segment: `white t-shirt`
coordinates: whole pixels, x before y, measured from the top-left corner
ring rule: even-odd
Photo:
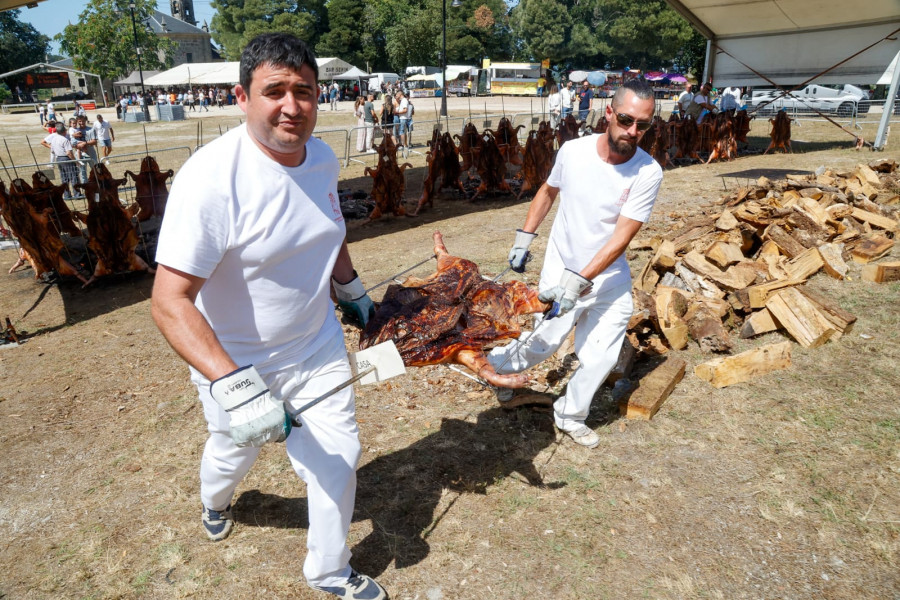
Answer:
[[[574,90],[570,91],[567,87],[563,87],[565,88],[560,89],[560,94],[561,104],[562,108],[567,108],[571,107],[574,94]]]
[[[156,258],[160,264],[206,279],[195,304],[211,325],[223,347],[239,365],[252,364],[267,369],[278,369],[308,358],[341,331],[330,296],[331,275],[346,230],[337,195],[338,160],[327,144],[313,137],[307,144],[307,157],[301,166],[290,168],[279,165],[263,154],[242,125],[200,149],[187,161],[173,181],[160,233]],[[194,381],[204,382],[202,376],[193,371]]]
[[[677,104],[679,105],[681,112],[686,111],[691,102],[693,98],[693,94],[688,90],[682,92],[679,96],[677,100]]]
[[[96,120],[92,127],[94,130],[98,141],[104,141],[110,139],[110,132],[111,126],[108,121],[102,121]]]
[[[396,111],[401,121],[402,120],[406,120],[409,118],[408,111],[409,104],[408,100],[404,97],[402,97],[399,103],[398,109]]]
[[[729,87],[722,92],[721,99],[720,109],[724,111],[738,108],[740,104],[740,100],[741,92],[739,87]]]
[[[57,132],[53,132],[43,139],[50,145],[51,155],[51,161],[62,161],[69,160],[68,153],[73,151],[73,147],[68,137],[61,135]]]
[[[596,145],[602,133],[569,140],[558,152],[554,166],[547,180],[549,185],[560,189],[560,203],[549,238],[539,287],[544,290],[557,285],[565,267],[577,272],[588,264],[611,237],[620,215],[644,223],[649,219],[662,179],[662,169],[646,152],[638,148],[632,159],[622,165],[611,165],[598,157]],[[630,282],[630,272],[624,253],[594,280],[594,290],[609,289]]]
[[[559,114],[561,109],[561,96],[560,92],[558,92],[549,95],[548,100],[548,109],[550,113]]]

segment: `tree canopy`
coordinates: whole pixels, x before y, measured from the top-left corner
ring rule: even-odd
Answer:
[[[230,60],[238,60],[243,49],[252,38],[263,33],[293,33],[315,48],[320,37],[327,29],[327,13],[324,0],[212,0],[211,5],[217,12],[210,25],[212,37],[222,48],[226,57]]]
[[[12,10],[0,13],[0,73],[4,73],[44,61],[49,49],[50,38],[38,32],[31,24],[23,22],[19,18],[20,10]]]
[[[146,30],[142,23],[152,15],[152,10],[156,8],[156,0],[135,0],[136,41],[133,30],[129,5],[125,0],[89,0],[76,25],[69,25],[57,37],[62,51],[72,57],[75,67],[108,78],[115,78],[123,76],[138,68],[138,59],[135,50],[135,46],[141,49],[141,64],[144,70],[158,70],[171,66],[175,43]]]
[[[502,0],[462,0],[462,7],[453,8],[450,0],[262,0],[212,0],[212,5],[218,12],[211,24],[214,40],[223,47],[228,58],[237,61],[244,46],[254,35],[267,31],[289,31],[308,41],[320,56],[337,56],[364,69],[402,71],[407,65],[441,65],[442,5],[447,2],[447,64],[479,65],[482,59],[535,61],[547,58],[562,68],[623,68],[627,66],[644,69],[676,68],[700,70],[705,40],[663,0],[520,0],[516,5]]]

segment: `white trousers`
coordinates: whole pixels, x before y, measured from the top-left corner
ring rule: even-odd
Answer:
[[[373,145],[375,122],[365,122],[365,146],[364,150],[368,151],[369,150],[373,149]]]
[[[554,319],[546,320],[539,316],[535,322],[535,332],[523,345],[516,340],[503,347],[495,348],[488,356],[489,362],[497,368],[512,353],[508,363],[500,370],[501,374],[519,372],[537,364],[555,353],[574,327],[575,331],[575,352],[580,364],[568,382],[565,395],[554,401],[554,421],[559,430],[570,431],[583,425],[588,415],[592,399],[617,362],[624,338],[627,324],[634,311],[630,283],[606,290],[600,290],[578,300],[572,310]],[[523,332],[520,340],[530,333]]]
[[[303,569],[306,579],[313,585],[334,585],[346,580],[350,573],[349,561],[351,554],[346,542],[354,507],[356,487],[356,468],[361,452],[355,413],[355,397],[351,385],[300,415],[303,427],[293,429],[285,443],[287,454],[294,470],[307,485],[308,514],[309,525],[307,543],[308,550]],[[210,435],[205,446],[200,469],[202,503],[209,508],[220,511],[230,505],[236,488],[259,455],[259,448],[241,448],[234,445],[229,435],[229,419],[227,413],[211,398],[208,384],[197,385]],[[295,409],[345,381],[352,376],[342,335],[338,334],[313,356],[298,365],[271,372],[259,371],[273,395],[286,401]]]

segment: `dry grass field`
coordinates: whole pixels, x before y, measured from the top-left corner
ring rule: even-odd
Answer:
[[[900,283],[865,284],[855,263],[846,282],[818,274],[808,284],[859,317],[851,333],[813,350],[794,345],[792,368],[719,390],[692,375],[693,366],[710,358],[692,344],[676,354],[688,362],[688,373],[652,421],[622,421],[608,388],[598,394],[588,423],[601,435],[601,446],[589,451],[554,433],[550,414],[535,408],[500,409],[489,391],[443,366],[414,368],[404,377],[356,390],[363,454],[359,467],[357,504],[349,539],[355,567],[381,580],[395,600],[570,599],[899,599],[900,588]],[[151,275],[114,276],[85,289],[71,282],[38,284],[29,269],[6,275],[16,253],[3,249],[0,315],[31,335],[22,346],[0,348],[0,599],[314,599],[302,579],[307,521],[305,488],[292,472],[281,446],[269,445],[235,495],[236,530],[224,543],[209,543],[200,529],[197,474],[206,428],[185,366],[163,341],[149,315]],[[431,255],[431,232],[441,230],[449,251],[477,262],[485,275],[498,273],[529,205],[501,195],[472,203],[448,193],[418,218],[385,218],[370,224],[350,223],[348,236],[355,264],[365,283],[373,284]],[[879,155],[854,151],[854,138],[826,124],[809,121],[794,129],[794,155],[751,153],[732,162],[667,170],[653,218],[641,235],[666,234],[684,216],[713,211],[722,192],[756,177],[734,174],[752,169],[850,168]],[[234,107],[183,122],[146,125],[148,149],[196,146],[199,121],[205,142],[240,122],[240,112]],[[1,116],[4,160],[26,165],[41,135],[35,116]],[[144,126],[114,122],[116,155],[144,151]],[[413,153],[406,192],[410,202],[420,195],[425,159]],[[361,163],[342,170],[341,188],[369,190]],[[492,99],[487,112],[529,112],[529,99]],[[350,107],[319,116],[322,129],[351,126]],[[780,332],[738,342],[737,352],[784,339]],[[760,150],[768,143],[766,123],[754,123],[750,147]],[[175,150],[159,154],[160,168],[177,168],[185,158]],[[467,101],[451,98],[451,116],[466,116]],[[885,154],[897,158],[900,132],[893,133]],[[647,259],[647,252],[628,252],[634,271]],[[358,333],[346,325],[347,347],[355,348]],[[417,113],[425,123],[431,107],[420,101]],[[535,244],[541,258],[549,222]],[[874,121],[862,126],[866,140],[874,136]],[[537,266],[522,277],[536,285]]]

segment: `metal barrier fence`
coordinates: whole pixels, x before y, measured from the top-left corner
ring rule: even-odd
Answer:
[[[895,99],[891,104],[886,100],[866,100],[858,102],[857,118],[857,122],[871,122],[878,123],[881,119],[886,106],[892,105],[888,108],[891,109],[890,122],[900,122],[900,99]]]

